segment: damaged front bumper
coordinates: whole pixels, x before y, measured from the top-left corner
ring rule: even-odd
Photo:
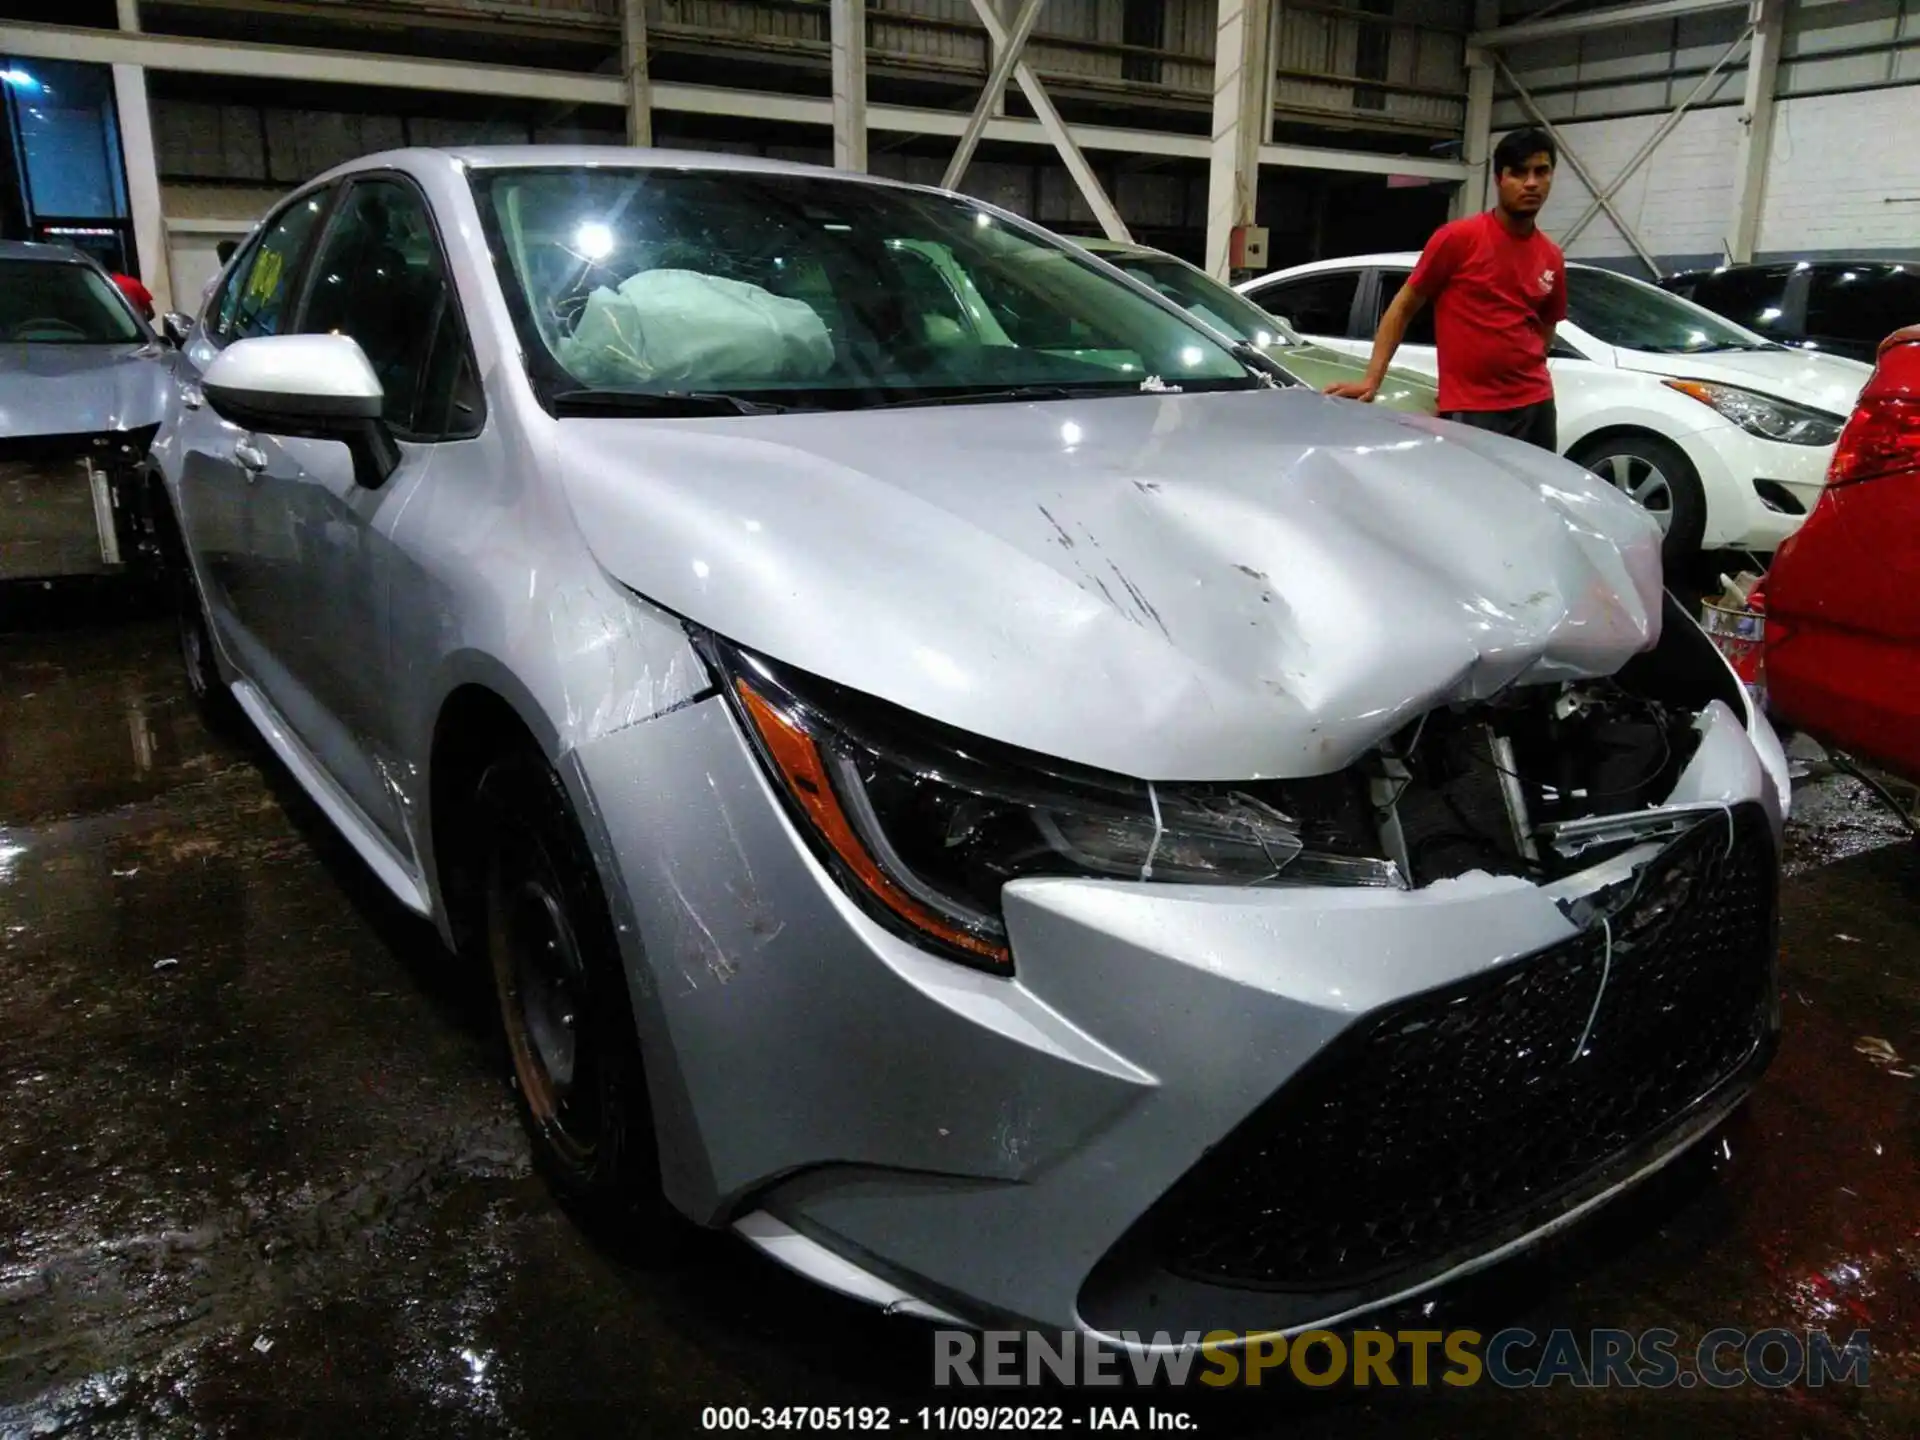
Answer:
[[[136,573],[151,559],[150,527],[138,471],[158,426],[149,425],[138,429],[0,438],[0,582],[49,580]]]
[[[1582,838],[1551,878],[1471,868],[1406,889],[1203,885],[1081,878],[1021,878],[1002,893],[1014,976],[989,975],[932,955],[875,921],[820,864],[723,701],[710,699],[595,739],[574,753],[610,876],[646,1054],[669,1198],[700,1222],[726,1226],[820,1282],[888,1308],[937,1319],[1121,1332],[1303,1329],[1375,1307],[1485,1264],[1568,1222],[1699,1138],[1746,1092],[1774,1043],[1774,902],[1786,776],[1770,731],[1719,672],[1689,673],[1690,739],[1677,780],[1631,829]]]

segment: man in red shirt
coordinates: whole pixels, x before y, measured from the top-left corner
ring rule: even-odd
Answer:
[[[1371,402],[1413,317],[1428,303],[1434,303],[1439,375],[1438,408],[1442,417],[1514,437],[1558,452],[1553,383],[1546,363],[1555,326],[1567,316],[1565,268],[1561,250],[1537,229],[1536,218],[1550,192],[1558,151],[1549,135],[1530,127],[1504,137],[1493,154],[1499,201],[1494,209],[1443,226],[1430,238],[1415,270],[1381,318],[1365,380],[1328,385],[1326,393]]]

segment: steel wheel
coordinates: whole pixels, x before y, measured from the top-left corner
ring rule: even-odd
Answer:
[[[579,944],[545,864],[536,862],[514,877],[498,872],[489,897],[491,950],[497,989],[514,1072],[532,1120],[562,1159],[583,1169],[591,1166],[599,1146],[601,1126],[595,1048],[591,1028],[582,1025],[589,983]]]
[[[609,1235],[636,1235],[669,1212],[660,1190],[660,1165],[629,983],[595,864],[557,773],[534,754],[512,754],[489,765],[477,783],[473,816],[480,885],[474,899],[485,938],[479,957],[491,973],[501,1021],[499,1033],[519,1115],[532,1143],[535,1162],[565,1204]]]

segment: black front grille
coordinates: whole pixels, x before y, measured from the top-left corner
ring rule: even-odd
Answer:
[[[1482,975],[1396,1004],[1357,1021],[1177,1184],[1148,1219],[1158,1262],[1176,1274],[1213,1284],[1291,1291],[1365,1288],[1385,1277],[1430,1269],[1547,1210],[1611,1162],[1673,1127],[1752,1061],[1773,1028],[1776,865],[1768,822],[1756,805],[1705,820],[1632,878],[1587,901],[1574,916],[1586,926],[1577,937]]]

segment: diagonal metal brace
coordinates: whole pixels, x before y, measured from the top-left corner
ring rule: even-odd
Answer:
[[[993,42],[1000,49],[1000,63],[1013,62],[1013,75],[1036,118],[1095,215],[1107,237],[1119,242],[1131,241],[1131,235],[1035,73],[1018,54],[1026,42],[1023,34],[1019,47],[1013,44],[1014,32],[998,12],[992,0],[970,0]],[[956,188],[972,151],[969,145],[964,156],[958,152],[943,183],[945,189]],[[990,109],[1000,90],[991,82],[983,94],[982,104]],[[984,132],[986,120],[977,106],[968,126],[970,130],[977,121]],[[1039,0],[1025,0],[1028,7],[1037,11]]]
[[[1672,110],[1648,139],[1627,162],[1603,194],[1609,201],[1652,155],[1695,104],[1704,98],[1728,64],[1753,37],[1755,28],[1749,26],[1728,46],[1687,97]],[[1596,196],[1579,218],[1559,239],[1562,248],[1572,244],[1600,211],[1603,198]]]
[[[1504,58],[1496,51],[1489,51],[1502,78],[1538,126],[1553,139],[1562,159],[1573,169],[1656,279],[1663,274],[1658,263],[1647,249],[1637,233],[1613,204],[1609,194],[1602,189],[1529,92],[1512,73]]]
[[[996,36],[998,51],[983,90],[963,131],[942,181],[942,188],[955,190],[963,176],[996,106],[1021,58],[1045,0],[1024,0],[1005,39]],[[982,15],[994,12],[989,5]]]

